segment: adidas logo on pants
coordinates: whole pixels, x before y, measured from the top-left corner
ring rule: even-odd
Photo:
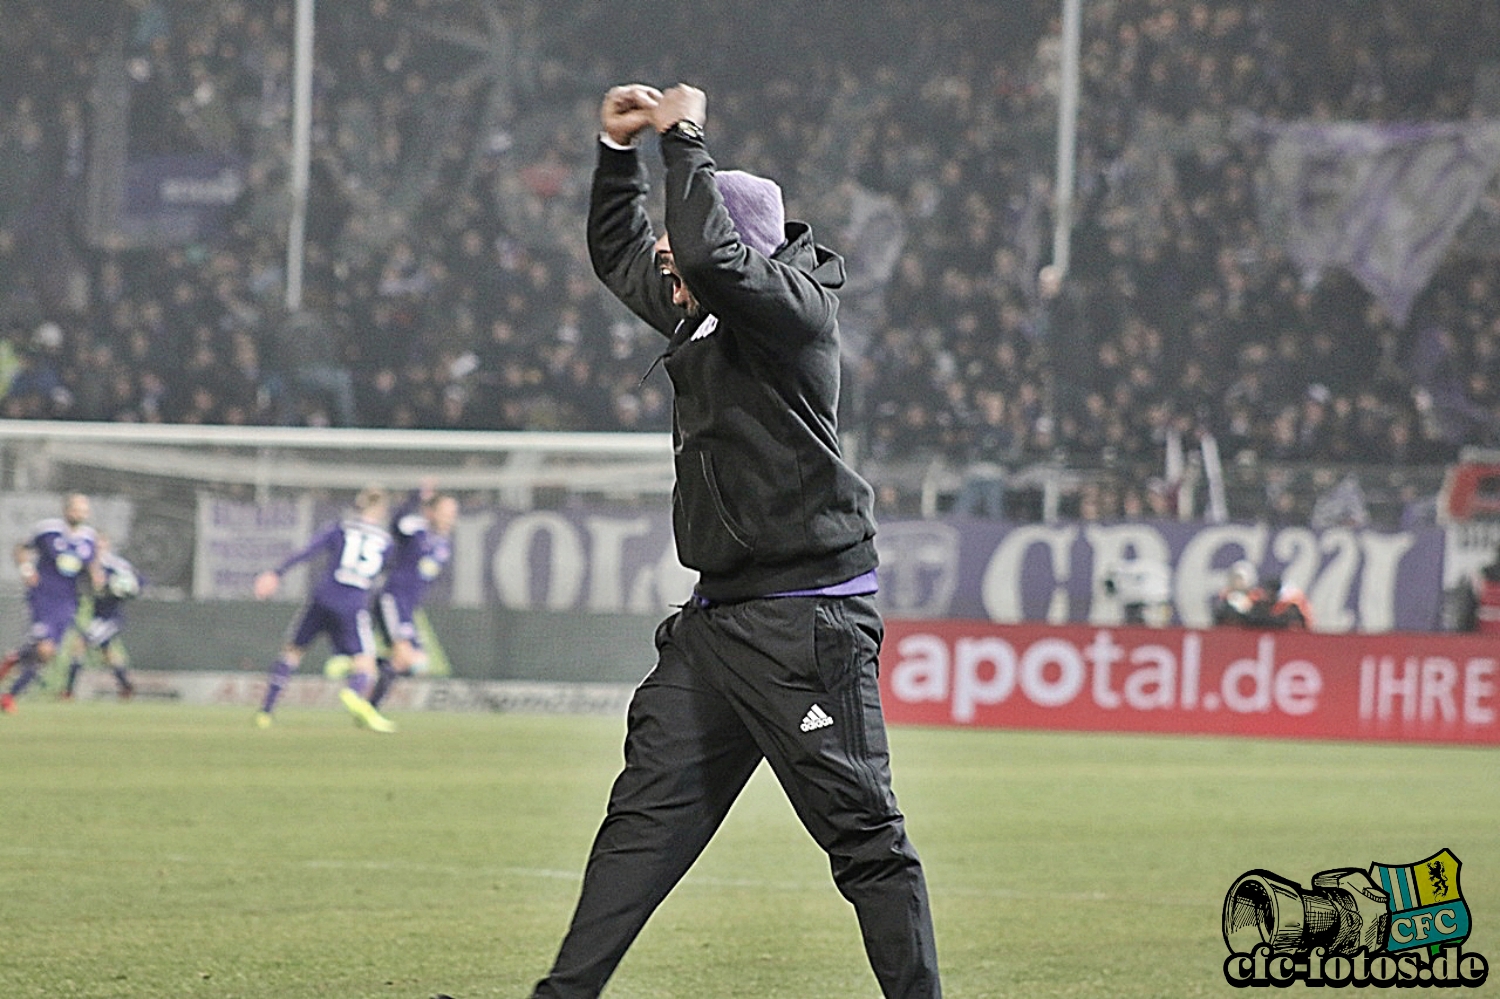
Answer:
[[[833,725],[835,721],[816,702],[802,719],[800,727],[802,732],[806,733]]]

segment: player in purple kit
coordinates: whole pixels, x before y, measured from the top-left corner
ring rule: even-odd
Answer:
[[[427,653],[422,646],[415,615],[430,586],[452,558],[450,535],[458,514],[458,502],[453,496],[437,493],[430,483],[425,483],[398,508],[392,519],[393,550],[387,560],[386,580],[376,601],[376,623],[389,651],[377,661],[379,676],[369,702],[378,708],[397,677],[423,671],[427,663]]]
[[[392,541],[385,525],[389,504],[385,490],[369,486],[357,495],[353,514],[323,528],[305,548],[255,579],[254,590],[257,599],[267,599],[278,590],[282,576],[294,566],[319,554],[326,556],[325,570],[302,614],[289,629],[287,641],[270,671],[268,687],[255,724],[269,728],[276,700],[299,665],[305,650],[319,634],[326,633],[336,653],[351,656],[351,672],[340,698],[359,724],[376,732],[393,732],[396,728],[365,699],[376,672],[373,636],[368,605],[369,597],[382,572]]]
[[[97,539],[94,529],[86,523],[91,513],[89,497],[77,492],[65,497],[62,518],[47,518],[37,523],[31,539],[16,548],[16,563],[26,588],[32,624],[26,642],[0,664],[0,675],[19,665],[20,673],[9,691],[0,696],[0,712],[16,713],[15,700],[37,676],[43,666],[53,659],[66,632],[74,625],[79,605],[80,578],[87,579],[96,571]]]
[[[128,676],[127,661],[119,636],[123,627],[125,602],[139,595],[144,581],[132,563],[114,551],[109,537],[101,533],[97,536],[96,563],[98,570],[92,577],[92,613],[88,622],[69,644],[72,648],[72,658],[63,698],[71,699],[88,650],[99,650],[105,664],[113,672],[121,699],[127,699],[134,695],[134,687]]]

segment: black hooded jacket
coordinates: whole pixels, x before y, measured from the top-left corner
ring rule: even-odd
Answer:
[[[663,362],[674,386],[673,433],[676,472],[673,523],[679,559],[700,574],[698,593],[713,600],[733,600],[829,585],[860,575],[876,566],[871,488],[842,458],[835,422],[841,370],[836,298],[830,290],[844,283],[842,258],[815,244],[807,224],[788,221],[785,241],[769,259],[741,243],[714,183],[715,165],[702,141],[670,131],[660,140],[665,165],[666,226],[677,270],[703,308],[698,319],[685,318],[653,259],[654,234],[646,211],[647,173],[638,153],[601,145],[592,187],[588,234],[591,262],[600,279],[630,309],[669,339]]]

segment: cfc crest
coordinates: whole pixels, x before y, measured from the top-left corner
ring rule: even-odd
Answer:
[[[1470,913],[1462,897],[1459,881],[1461,862],[1449,850],[1445,849],[1426,859],[1406,866],[1371,864],[1370,878],[1385,891],[1390,916],[1385,949],[1394,952],[1421,947],[1431,947],[1434,954],[1442,944],[1463,942],[1470,934]]]

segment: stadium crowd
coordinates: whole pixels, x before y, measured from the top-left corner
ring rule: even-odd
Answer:
[[[1414,464],[1445,460],[1462,444],[1500,444],[1500,265],[1475,254],[1452,254],[1401,325],[1354,280],[1335,271],[1311,288],[1257,222],[1256,144],[1235,138],[1232,120],[1461,121],[1500,113],[1486,84],[1500,40],[1500,8],[1483,0],[1418,5],[1402,0],[1101,0],[1084,5],[1077,220],[1067,276],[1039,277],[1050,258],[1060,38],[1056,0],[826,3],[811,11],[729,0],[686,5],[640,0],[624,25],[604,6],[492,0],[352,0],[320,7],[303,313],[285,310],[293,5],[277,0],[193,4],[168,0],[61,0],[20,7],[0,43],[0,171],[0,413],[7,417],[156,422],[571,430],[665,430],[669,421],[664,374],[648,372],[660,344],[604,294],[588,268],[582,235],[598,94],[618,79],[699,81],[709,93],[713,148],[730,164],[778,177],[797,216],[848,258],[846,420],[869,461],[937,455],[957,466],[1061,458],[1073,466],[1160,462],[1167,438],[1213,434],[1223,459]],[[128,89],[127,156],[210,154],[238,157],[243,185],[211,237],[156,247],[89,230],[102,93]],[[649,32],[692,32],[705,61],[645,44]]]

